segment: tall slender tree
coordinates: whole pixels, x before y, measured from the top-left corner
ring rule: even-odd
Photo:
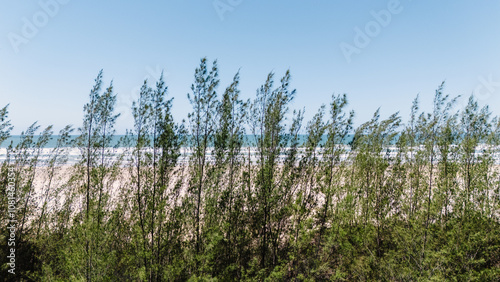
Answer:
[[[215,129],[215,122],[217,102],[217,88],[219,84],[217,60],[213,62],[211,69],[207,66],[207,59],[203,58],[195,72],[194,76],[195,80],[191,87],[192,94],[188,94],[188,98],[193,108],[193,112],[189,113],[188,117],[190,124],[190,145],[192,149],[191,166],[192,172],[188,192],[192,197],[193,212],[194,218],[193,224],[194,242],[194,254],[199,255],[202,245],[203,204],[208,182],[207,177],[208,168],[210,164],[208,158],[211,153],[210,146],[213,146],[213,141]],[[195,258],[196,262],[199,259]]]
[[[286,146],[284,121],[289,108],[288,106],[295,94],[295,90],[290,90],[289,87],[291,76],[289,71],[287,71],[278,87],[273,89],[274,76],[273,72],[269,74],[266,81],[257,91],[257,96],[250,107],[250,126],[256,144],[257,154],[257,172],[255,178],[255,195],[258,202],[258,208],[254,216],[253,223],[259,229],[259,233],[258,237],[260,249],[260,265],[263,270],[276,263],[276,257],[269,254],[270,243],[276,234],[276,226],[272,221],[276,215],[276,204],[279,197],[276,182],[278,164],[280,155],[284,150]]]
[[[112,83],[102,94],[101,91],[103,74],[101,69],[96,78],[94,85],[89,95],[89,101],[84,107],[84,114],[83,125],[79,129],[80,134],[75,141],[77,145],[80,149],[81,155],[80,163],[76,164],[77,176],[82,179],[85,196],[85,217],[83,227],[84,232],[86,260],[85,277],[87,281],[91,281],[96,277],[102,277],[106,271],[105,266],[100,264],[105,253],[102,251],[102,247],[98,239],[102,233],[101,226],[101,221],[103,217],[103,202],[107,197],[106,184],[108,189],[116,177],[116,170],[118,163],[108,160],[113,152],[111,148],[113,146],[114,126],[116,119],[119,115],[114,113],[114,109],[116,102],[116,94],[113,93],[113,88]]]

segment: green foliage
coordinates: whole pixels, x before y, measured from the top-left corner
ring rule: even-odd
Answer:
[[[453,112],[455,100],[444,94],[444,83],[437,88],[431,113],[420,112],[418,96],[412,103],[408,124],[403,124],[398,112],[382,119],[379,109],[369,121],[353,128],[354,111],[347,111],[347,95],[333,95],[329,105],[321,107],[309,122],[304,122],[304,110],[290,110],[295,95],[288,70],[275,86],[274,73],[270,73],[252,101],[241,100],[239,71],[218,99],[219,72],[216,60],[210,67],[204,57],[196,69],[189,99],[192,107],[187,123],[174,121],[172,114],[173,103],[162,75],[152,88],[145,80],[137,100],[132,104],[133,123],[119,144],[112,144],[118,115],[113,112],[117,97],[112,86],[102,90],[102,70],[98,75],[84,107],[84,118],[76,138],[72,137],[73,128],[68,126],[61,130],[53,148],[45,148],[53,134],[51,125],[42,130],[36,122],[21,134],[20,142],[7,144],[0,172],[0,182],[4,188],[12,180],[17,190],[18,219],[16,276],[7,276],[8,199],[1,197],[1,279],[8,281],[380,281],[498,281],[500,277],[500,171],[497,163],[500,141],[500,119],[492,117],[488,107],[481,108],[472,95],[464,109]],[[6,106],[0,110],[0,144],[9,138],[12,129]],[[80,161],[68,166],[68,154],[74,147],[80,150]],[[116,152],[118,145],[125,149],[121,155]]]

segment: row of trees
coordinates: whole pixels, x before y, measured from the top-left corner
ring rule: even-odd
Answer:
[[[42,131],[36,122],[21,134],[20,143],[8,145],[0,176],[1,187],[7,187],[9,169],[14,171],[17,194],[16,275],[7,275],[7,218],[8,200],[1,197],[2,276],[5,280],[68,281],[138,280],[156,281],[309,280],[470,280],[493,281],[500,277],[499,172],[496,155],[500,141],[500,121],[471,97],[465,109],[453,112],[455,100],[443,94],[443,84],[436,91],[432,113],[419,112],[418,96],[413,103],[408,123],[404,125],[398,113],[381,120],[378,110],[370,121],[353,128],[354,112],[347,112],[347,95],[333,95],[331,102],[321,107],[311,120],[304,125],[303,110],[290,112],[289,106],[295,95],[289,71],[277,82],[271,72],[253,100],[244,101],[240,96],[238,72],[219,98],[218,63],[201,59],[188,97],[192,107],[187,121],[175,122],[171,112],[173,104],[162,76],[153,88],[145,80],[138,99],[132,106],[134,125],[115,145],[116,95],[111,84],[103,90],[101,71],[97,77],[84,110],[84,122],[73,139],[74,129],[69,125],[58,133],[55,147],[42,158],[42,151],[54,136],[51,125]],[[0,143],[9,138],[11,130],[7,106],[0,111]],[[81,154],[77,165],[68,165],[68,153],[73,148],[78,148]]]

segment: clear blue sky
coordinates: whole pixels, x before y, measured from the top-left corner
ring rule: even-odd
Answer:
[[[221,82],[220,92],[226,87],[237,70],[241,67],[241,87],[243,99],[253,97],[257,88],[263,83],[268,72],[275,71],[278,78],[290,67],[297,95],[291,107],[299,109],[305,107],[307,121],[323,103],[328,103],[332,93],[347,93],[352,107],[356,112],[356,124],[367,121],[379,106],[385,117],[398,110],[406,120],[413,99],[419,92],[423,109],[429,109],[435,88],[446,79],[446,93],[469,96],[475,90],[482,90],[481,103],[490,105],[495,114],[500,114],[500,1],[408,1],[337,1],[327,0],[309,1],[297,0],[281,1],[255,0],[95,1],[44,0],[40,1],[10,1],[0,0],[0,106],[10,103],[10,117],[18,134],[37,119],[42,125],[54,124],[57,130],[67,124],[80,125],[85,101],[99,69],[104,69],[105,85],[113,80],[119,99],[118,109],[123,115],[117,122],[118,133],[122,133],[132,124],[128,108],[144,78],[155,79],[161,69],[165,70],[169,93],[174,98],[174,117],[179,121],[187,116],[190,106],[186,97],[193,79],[193,73],[201,57],[219,60]],[[356,27],[369,37],[369,43],[356,41]],[[375,13],[386,10],[391,16],[375,24]],[[347,59],[341,47],[348,45],[359,49]],[[55,3],[44,9],[40,3]]]

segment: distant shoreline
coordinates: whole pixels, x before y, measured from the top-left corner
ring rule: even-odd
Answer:
[[[65,147],[60,149],[64,154],[59,155],[58,159],[62,159],[63,157],[67,157],[67,161],[61,165],[73,165],[79,162],[81,155],[81,148],[75,147]],[[126,164],[135,147],[105,147],[111,155],[111,159],[115,159],[120,156],[125,156],[122,165]],[[258,159],[258,147],[245,145],[241,147],[240,156],[247,159],[250,154],[251,163],[256,163]],[[53,156],[55,147],[42,148],[38,157],[39,162],[38,166],[45,166]],[[193,151],[192,147],[183,146],[179,151],[180,155],[177,164],[184,165],[188,163]],[[380,154],[390,158],[396,158],[398,153],[398,149],[394,144],[383,148]],[[343,161],[349,159],[352,150],[348,144],[341,145],[344,150],[340,157]],[[495,164],[500,165],[500,146],[493,149],[493,156],[495,160]],[[287,153],[291,147],[284,147],[278,158],[278,162],[283,162],[287,155]],[[0,147],[0,164],[6,160],[7,147]],[[215,161],[211,153],[214,147],[207,147],[207,153],[206,157],[208,162]],[[476,147],[476,157],[480,156],[487,145],[481,144]],[[305,155],[305,147],[299,145],[297,155],[299,160]],[[316,149],[318,161],[323,159],[323,148],[317,147]],[[434,162],[438,163],[440,159],[439,151],[436,147],[436,153]],[[143,152],[151,151],[152,147],[144,147]],[[407,152],[408,158],[411,154]]]
[[[12,135],[0,144],[0,148],[6,148],[12,143],[14,147],[17,144],[21,141],[21,135]],[[248,134],[244,136],[244,142],[242,147],[252,147],[254,140],[254,135]],[[122,146],[119,141],[127,135],[115,135],[112,139],[113,146],[118,145],[118,148],[126,148],[126,146]],[[52,138],[47,144],[44,148],[55,148],[57,144],[57,140],[59,137],[59,135],[52,135]],[[304,144],[307,140],[307,135],[302,133],[299,137],[299,144]],[[354,135],[351,134],[347,136],[346,140],[344,140],[343,144],[348,144],[352,139]],[[321,140],[320,144],[324,144],[327,139],[326,134]],[[74,140],[79,136],[77,135],[72,135],[70,139]],[[39,136],[37,134],[34,138],[34,143]],[[189,147],[184,144],[182,147]],[[65,148],[72,147],[69,146]]]

